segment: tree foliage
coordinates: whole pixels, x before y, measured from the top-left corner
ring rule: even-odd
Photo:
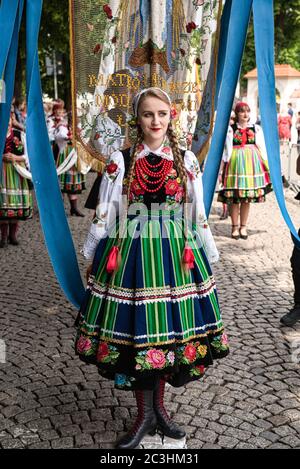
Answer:
[[[297,69],[300,70],[300,0],[290,0],[286,1],[280,0],[274,0],[274,16],[275,38],[275,63],[280,64],[288,64]],[[256,67],[253,22],[251,17],[247,38],[241,71],[241,83],[243,89],[246,85],[246,80],[243,78],[245,74]]]

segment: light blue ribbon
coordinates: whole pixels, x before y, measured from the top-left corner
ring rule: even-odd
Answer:
[[[2,159],[9,119],[12,99],[14,90],[15,72],[17,59],[18,37],[24,5],[24,0],[2,0],[0,11],[1,39],[0,56],[0,79],[3,79],[6,87],[6,101],[0,104],[0,170],[2,163]]]
[[[215,188],[227,133],[230,116],[240,69],[252,5],[252,0],[244,0],[241,8],[241,0],[232,0],[231,2],[227,0],[225,10],[227,16],[231,5],[226,47],[221,48],[221,57],[218,63],[218,82],[220,87],[219,94],[216,100],[217,106],[217,112],[215,126],[210,148],[205,166],[203,177],[204,195],[204,201],[206,213],[209,214],[214,195]],[[223,28],[223,34],[226,35],[226,31]],[[228,23],[228,16],[224,24]]]
[[[263,130],[265,137],[271,177],[275,194],[283,217],[292,235],[294,243],[300,248],[300,239],[287,210],[283,191],[280,162],[280,152],[278,132],[275,89],[274,62],[274,25],[273,4],[272,0],[253,0],[253,16],[255,40],[256,61],[257,65],[260,106],[260,110]]]
[[[84,289],[80,274],[73,242],[65,214],[53,156],[49,142],[43,106],[38,57],[38,36],[43,0],[26,0],[26,48],[27,110],[26,135],[30,164],[36,196],[40,214],[40,218],[49,255],[57,278],[68,299],[78,308],[84,295]]]

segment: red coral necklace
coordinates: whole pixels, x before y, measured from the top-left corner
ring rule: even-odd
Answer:
[[[173,161],[167,160],[163,158],[158,164],[152,164],[147,161],[145,157],[144,157],[137,160],[135,169],[136,177],[141,188],[147,192],[154,193],[159,191],[162,187],[166,179],[166,178],[173,166]],[[148,177],[152,178],[154,180],[149,180]],[[154,184],[157,187],[153,187]],[[155,170],[158,169],[158,171]]]

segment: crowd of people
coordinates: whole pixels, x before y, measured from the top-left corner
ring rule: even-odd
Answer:
[[[32,193],[33,187],[30,177],[30,166],[26,149],[26,102],[24,98],[18,99],[14,98],[12,104],[3,156],[3,162],[0,183],[0,229],[1,233],[0,248],[5,248],[10,244],[14,246],[18,245],[17,233],[19,229],[20,222],[31,218],[33,212]],[[69,116],[64,107],[64,102],[59,99],[44,104],[47,127],[56,167],[60,168],[72,150],[72,136]],[[70,204],[70,215],[84,217],[77,207],[78,195],[85,190],[85,176],[78,171],[75,162],[74,166],[65,171],[59,171],[59,180],[62,194],[67,194]]]

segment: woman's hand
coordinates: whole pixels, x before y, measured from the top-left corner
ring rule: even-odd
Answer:
[[[92,270],[92,265],[93,264],[89,265],[86,271],[86,280],[88,283],[88,280]]]

